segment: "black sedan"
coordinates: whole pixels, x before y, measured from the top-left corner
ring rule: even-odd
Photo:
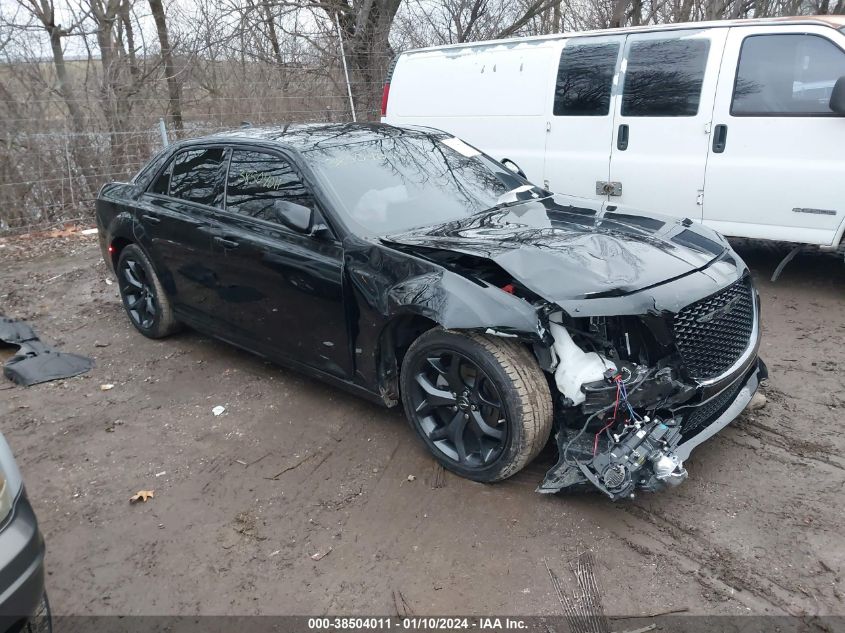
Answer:
[[[599,203],[552,195],[459,139],[435,130],[374,124],[257,127],[178,143],[161,152],[130,182],[104,185],[96,203],[103,256],[116,273],[124,306],[134,327],[149,338],[165,337],[184,324],[392,407],[401,403],[411,423],[436,459],[456,473],[484,483],[508,478],[532,460],[554,434],[560,457],[539,488],[542,493],[592,484],[613,499],[682,482],[687,474],[682,464],[692,449],[729,423],[747,404],[766,370],[759,358],[759,302],[746,267],[721,236],[690,221],[621,213]]]

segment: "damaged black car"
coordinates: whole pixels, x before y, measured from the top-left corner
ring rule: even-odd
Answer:
[[[97,200],[97,217],[104,257],[116,274],[123,304],[133,326],[148,337],[163,338],[184,324],[389,406],[402,405],[414,429],[437,460],[453,472],[480,482],[497,482],[521,470],[553,437],[559,458],[537,490],[546,493],[593,486],[614,500],[679,484],[688,476],[683,464],[693,449],[727,425],[747,405],[767,371],[759,357],[759,299],[746,266],[721,236],[690,221],[621,213],[601,203],[553,195],[458,139],[436,130],[373,124],[346,124],[250,128],[170,145],[129,182],[104,185]]]

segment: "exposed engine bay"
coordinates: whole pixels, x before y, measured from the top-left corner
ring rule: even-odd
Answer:
[[[548,329],[554,341],[546,369],[558,391],[556,406],[556,439],[559,451],[558,461],[537,490],[542,493],[552,493],[567,488],[594,486],[613,501],[634,496],[636,489],[652,492],[679,485],[687,478],[684,460],[695,443],[690,439],[712,423],[738,396],[737,383],[743,383],[747,373],[746,369],[714,388],[719,392],[713,394],[691,377],[677,346],[668,337],[662,344],[660,338],[666,324],[654,319],[640,317],[569,319],[560,312],[548,314]],[[684,451],[677,450],[687,440]]]

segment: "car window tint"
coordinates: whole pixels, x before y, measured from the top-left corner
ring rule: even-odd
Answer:
[[[225,148],[209,148],[186,151],[177,156],[173,165],[169,193],[173,197],[210,206],[222,207],[223,187],[222,179],[224,171]]]
[[[314,209],[315,205],[312,195],[290,163],[285,159],[269,154],[249,151],[235,150],[232,155],[227,183],[226,206],[227,210],[263,220],[279,223],[277,212],[274,208],[275,201],[286,201]]]
[[[835,81],[845,74],[845,52],[828,40],[820,36],[793,34],[752,36],[745,39],[742,46],[732,102],[731,115],[759,115],[830,114],[829,100]]]
[[[591,44],[567,43],[561,54],[556,82],[553,113],[557,116],[604,116],[609,113],[612,84],[620,46],[616,43],[597,43]]]
[[[624,82],[621,112],[623,116],[639,117],[644,116],[667,117],[692,116],[697,115],[709,47],[709,39],[662,39],[633,42],[629,50]]]
[[[173,161],[171,161],[163,172],[159,176],[150,188],[150,192],[155,194],[168,195],[169,190]]]

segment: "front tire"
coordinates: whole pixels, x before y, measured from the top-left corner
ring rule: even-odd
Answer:
[[[409,348],[402,363],[401,376],[402,400],[408,419],[434,456],[445,468],[476,482],[496,482],[514,475],[536,457],[548,440],[552,425],[552,402],[547,381],[535,358],[525,347],[514,341],[470,333],[462,333],[436,328],[423,333]]]
[[[178,324],[175,319],[170,301],[151,263],[141,248],[133,243],[122,249],[117,262],[116,271],[120,293],[124,308],[133,326],[145,336],[155,339],[166,337],[178,329]]]

